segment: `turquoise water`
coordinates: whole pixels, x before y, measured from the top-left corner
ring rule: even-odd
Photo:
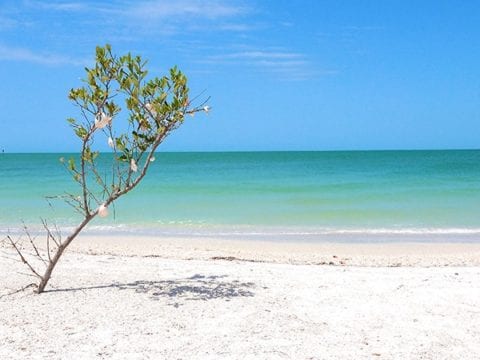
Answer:
[[[466,241],[480,241],[480,151],[380,151],[304,152],[172,153],[160,153],[147,176],[137,189],[116,203],[115,216],[95,220],[89,230],[101,233],[122,232],[179,235],[250,237],[271,237],[277,239],[288,239],[292,237],[314,240],[345,241],[366,241],[373,238],[407,240],[429,240],[439,237],[443,240],[462,239]],[[58,201],[52,201],[53,208],[44,200],[44,196],[61,194],[65,191],[78,193],[78,189],[58,160],[61,156],[68,158],[72,154],[2,154],[0,158],[0,229],[14,231],[20,226],[22,220],[33,227],[38,227],[40,217],[54,220],[62,227],[73,226],[79,219],[71,209]],[[106,163],[109,158],[108,154],[101,158]]]

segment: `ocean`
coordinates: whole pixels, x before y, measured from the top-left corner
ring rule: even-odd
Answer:
[[[115,234],[208,237],[286,241],[331,241],[335,242],[396,241],[445,241],[480,242],[480,150],[449,150],[445,151],[340,151],[318,152],[201,152],[159,153],[144,181],[133,191],[118,201],[109,217],[93,221],[86,232],[106,235]],[[60,195],[66,191],[80,194],[79,189],[59,161],[60,157],[68,158],[74,154],[60,153],[0,154],[0,234],[20,232],[23,221],[34,233],[39,231],[41,217],[67,231],[80,220],[79,215],[59,200],[46,201],[45,196]],[[105,154],[100,157],[100,169],[108,172],[106,162],[111,154]]]

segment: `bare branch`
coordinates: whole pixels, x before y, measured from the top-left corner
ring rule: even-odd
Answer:
[[[37,288],[37,284],[35,283],[31,283],[19,289],[15,290],[11,292],[0,296],[0,300],[1,299],[4,297],[11,296],[24,291],[28,289],[29,288],[33,287]]]
[[[39,279],[43,279],[41,275],[38,274],[38,273],[28,261],[26,260],[21,251],[17,245],[10,236],[7,236],[7,238],[10,242],[10,243],[16,251],[20,258],[23,263],[29,268],[32,273],[36,275]]]
[[[26,225],[24,223],[23,225],[24,231],[35,253],[36,257],[40,259],[44,264],[47,264],[46,260],[42,257],[35,243],[34,244],[34,240],[30,234]]]

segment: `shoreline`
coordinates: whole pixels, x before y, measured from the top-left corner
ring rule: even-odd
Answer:
[[[436,266],[480,266],[480,243],[452,243],[446,242],[424,243],[416,242],[364,243],[324,242],[298,242],[255,240],[239,240],[212,238],[133,236],[96,236],[86,235],[80,237],[73,242],[69,250],[78,253],[98,255],[108,255],[150,257],[185,260],[232,260],[258,262],[312,265],[371,266],[419,266],[423,267]]]
[[[220,260],[305,265],[324,265],[374,267],[396,267],[400,266],[421,267],[462,266],[480,266],[480,242],[454,240],[456,241],[437,241],[429,242],[402,240],[387,242],[383,241],[359,242],[335,241],[298,241],[286,240],[226,238],[211,236],[183,236],[119,235],[95,235],[85,232],[72,242],[67,251],[79,254],[172,259],[177,260]],[[38,235],[36,241],[39,248],[44,248],[43,237]],[[9,248],[6,238],[2,237],[0,241],[0,248]],[[19,235],[13,234],[13,238],[20,239]]]

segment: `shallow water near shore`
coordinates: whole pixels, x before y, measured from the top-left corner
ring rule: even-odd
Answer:
[[[87,231],[98,235],[120,233],[135,235],[204,236],[295,241],[458,241],[473,242],[480,241],[480,151],[476,150],[445,151],[351,151],[317,152],[242,152],[220,153],[159,153],[148,175],[140,186],[118,202],[108,218],[95,220]],[[0,232],[20,230],[22,220],[34,229],[39,228],[40,217],[51,219],[63,228],[71,227],[80,219],[70,208],[58,201],[51,201],[52,207],[45,201],[44,196],[60,195],[65,191],[79,194],[79,189],[59,162],[60,157],[68,158],[74,154],[0,154]],[[107,173],[111,154],[103,154],[100,158],[100,169]]]

